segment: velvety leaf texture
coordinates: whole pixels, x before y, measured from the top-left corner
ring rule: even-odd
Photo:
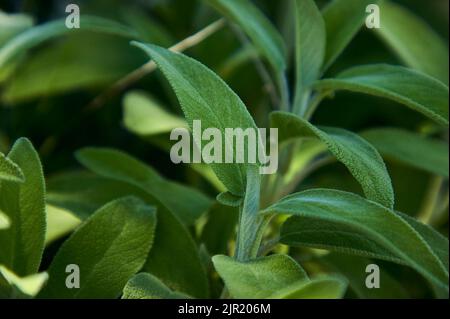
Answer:
[[[128,280],[141,269],[145,262],[153,240],[156,223],[156,209],[133,197],[126,197],[109,203],[101,208],[81,225],[62,246],[54,258],[48,271],[50,278],[48,283],[39,295],[40,298],[117,298]],[[66,284],[66,267],[71,264],[78,265],[80,272],[80,287],[76,289],[67,289]]]
[[[158,208],[158,225],[155,236],[155,242],[143,270],[151,273],[160,279],[168,286],[173,289],[196,297],[203,298],[207,296],[207,283],[204,269],[200,261],[199,253],[191,236],[181,222],[181,217],[162,202],[168,198],[159,198],[151,192],[154,186],[148,179],[156,173],[151,169],[135,159],[123,153],[111,150],[85,149],[78,153],[77,158],[96,173],[117,182],[125,183],[125,190],[144,199]],[[189,192],[185,190],[185,194],[170,198],[171,203],[175,203],[179,206],[183,206],[184,210],[192,204],[195,212],[200,213],[195,207],[200,203],[192,203],[194,195],[188,196]],[[171,188],[165,183],[159,191],[163,192]],[[108,195],[112,196],[118,190],[119,184],[112,187],[113,194]],[[178,260],[184,260],[184,267],[180,269]],[[103,188],[99,188],[96,192],[104,192]],[[186,195],[185,202],[179,199]],[[128,187],[134,186],[134,190]]]
[[[319,139],[327,145],[329,151],[341,162],[345,165],[362,187],[366,196],[370,199],[376,201],[385,206],[392,208],[394,204],[394,195],[390,178],[383,161],[376,149],[363,139],[354,133],[341,129],[336,128],[322,127],[318,128],[299,117],[288,113],[280,112],[273,112],[271,116],[272,127],[277,127],[279,130],[279,141],[282,142],[289,139],[296,138],[308,138],[313,137]]]
[[[186,299],[190,297],[180,293],[175,292],[171,290],[166,286],[159,279],[152,275],[147,273],[140,273],[135,276],[129,280],[125,287],[123,291],[122,299]]]
[[[432,138],[427,138],[417,133],[395,128],[382,128],[378,129],[373,129],[362,132],[361,136],[374,146],[384,157],[395,160],[432,173],[446,177],[449,177],[449,160],[448,151],[449,153],[448,143]]]
[[[335,78],[318,81],[315,86],[318,89],[335,91],[344,90],[372,95],[389,99],[404,105],[416,111],[421,113],[440,124],[448,126],[448,109],[449,91],[447,86],[440,82],[424,74],[414,70],[398,66],[386,65],[372,65],[355,67],[341,73]]]
[[[413,221],[407,220],[402,216],[387,208],[354,194],[335,190],[319,189],[313,189],[287,196],[263,211],[263,213],[273,213],[293,215],[291,223],[300,223],[303,218],[312,219],[325,222],[325,230],[331,230],[328,237],[316,237],[313,229],[311,241],[319,241],[321,246],[324,242],[328,245],[327,249],[334,246],[337,250],[339,243],[352,243],[358,248],[351,253],[357,253],[362,246],[354,240],[359,237],[363,237],[367,240],[362,243],[367,249],[368,240],[372,241],[386,250],[420,273],[435,285],[448,292],[448,268],[442,257],[448,258],[448,248],[445,252],[439,247],[448,247],[448,241],[443,238],[429,227],[424,230]],[[295,229],[290,224],[289,228],[292,240],[288,240],[291,244],[295,243]],[[300,234],[301,240],[306,238],[305,234]],[[440,246],[436,246],[435,242],[440,242]],[[325,231],[318,229],[325,236]]]
[[[290,299],[341,298],[344,294],[347,286],[346,281],[339,277],[333,276],[325,276],[309,279],[304,270],[290,257],[286,255],[272,255],[255,259],[245,262],[239,262],[229,257],[221,255],[213,256],[213,262],[216,269],[224,281],[231,295],[235,298],[256,299],[268,298],[271,299]]]
[[[43,252],[46,228],[45,195],[45,187],[43,173],[39,157],[29,140],[22,137],[16,142],[8,155],[9,160],[17,164],[20,168],[25,178],[25,182],[21,183],[6,181],[0,181],[0,188],[1,192],[0,201],[0,208],[8,217],[11,223],[9,228],[0,232],[0,264],[3,264],[19,276],[23,277],[37,272],[40,264]]]
[[[5,154],[0,153],[0,180],[4,180],[12,182],[24,182],[24,177],[20,167],[8,158],[3,155]]]
[[[135,42],[134,44],[146,52],[158,65],[174,90],[180,103],[188,123],[191,128],[194,120],[201,120],[202,128],[213,127],[218,128],[223,134],[226,128],[258,129],[240,98],[214,73],[199,62],[182,54],[178,54],[157,46]],[[241,163],[210,164],[219,178],[231,193],[240,196],[244,194],[246,182],[246,172],[250,164]],[[222,154],[229,152],[235,155],[230,145],[223,143],[225,149]],[[195,140],[195,144],[199,145],[199,141]]]
[[[239,262],[229,257],[221,255],[213,256],[213,262],[216,269],[224,281],[231,295],[235,298],[266,298],[281,289],[297,281],[307,280],[308,277],[306,273],[291,257],[284,255],[274,255],[245,262]]]
[[[347,282],[342,277],[334,276],[319,276],[310,280],[293,284],[269,296],[270,299],[338,299],[343,297],[347,288]]]
[[[197,249],[191,237],[180,221],[159,201],[140,186],[133,186],[140,181],[126,182],[127,179],[119,174],[111,178],[106,178],[92,175],[85,172],[78,172],[74,173],[68,173],[50,178],[49,187],[48,201],[57,207],[68,210],[82,220],[88,218],[93,212],[106,203],[121,197],[132,195],[142,199],[149,205],[157,207],[157,217],[158,221],[153,246],[147,259],[144,270],[153,274],[169,286],[196,297],[207,297],[207,284],[204,271],[201,264]],[[184,260],[184,266],[179,268],[179,260]],[[128,179],[132,179],[132,175],[128,175]]]

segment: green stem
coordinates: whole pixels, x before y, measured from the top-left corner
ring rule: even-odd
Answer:
[[[258,167],[255,167],[248,168],[246,190],[244,200],[240,207],[239,221],[236,245],[235,258],[240,261],[246,261],[257,256],[263,233],[268,221],[267,217],[261,216],[259,213],[261,180]]]

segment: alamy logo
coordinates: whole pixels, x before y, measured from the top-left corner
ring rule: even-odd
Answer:
[[[378,5],[374,4],[371,4],[366,7],[366,13],[370,13],[369,14],[366,19],[366,27],[370,29],[379,29],[380,27],[380,9]]]
[[[74,4],[70,4],[66,6],[65,12],[70,14],[66,17],[65,23],[66,27],[70,29],[79,29],[80,27],[80,10],[78,5]]]
[[[368,274],[366,278],[365,284],[368,289],[380,288],[380,270],[378,265],[374,264],[370,264],[368,265],[367,265],[365,270]]]
[[[66,278],[65,284],[68,289],[79,289],[80,287],[80,270],[78,265],[74,264],[70,264],[66,266],[65,272],[69,274]]]
[[[177,128],[173,130],[170,135],[170,140],[178,142],[171,147],[170,156],[173,163],[202,163],[210,164],[237,163],[260,164],[260,174],[271,174],[275,173],[278,167],[278,129],[274,128],[270,128],[268,138],[266,128],[225,128],[223,133],[219,128],[207,128],[203,130],[200,120],[194,120],[192,127],[192,137],[193,143],[191,143],[191,132],[185,128]],[[269,155],[266,154],[269,149]]]

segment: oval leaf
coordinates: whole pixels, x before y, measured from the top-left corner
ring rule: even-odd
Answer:
[[[29,140],[21,137],[14,145],[11,151],[8,155],[9,159],[18,165],[23,173],[25,179],[24,183],[19,184],[15,182],[1,181],[0,186],[1,190],[0,197],[0,209],[7,215],[11,222],[11,226],[6,230],[0,232],[0,262],[19,276],[22,277],[36,273],[39,268],[43,252],[46,228],[45,195],[45,187],[43,173],[39,157]]]
[[[391,210],[376,203],[365,199],[357,195],[335,190],[315,189],[287,196],[262,212],[294,215],[293,222],[299,221],[303,218],[315,219],[328,225],[334,224],[334,230],[328,233],[332,236],[327,246],[334,246],[342,241],[335,241],[341,229],[344,234],[350,233],[352,238],[361,237],[382,247],[391,254],[413,268],[437,286],[444,289],[448,292],[448,268],[434,249],[433,241],[442,242],[442,236],[427,228],[426,236],[421,234],[417,231],[418,227],[414,227],[402,217]],[[343,242],[347,242],[348,237],[342,236]],[[316,238],[324,243],[326,239]],[[448,248],[444,254],[448,255]],[[429,236],[436,240],[431,241]],[[355,250],[359,249],[358,243]]]
[[[370,199],[376,201],[385,206],[392,208],[394,203],[394,195],[390,178],[382,159],[374,147],[357,135],[346,130],[335,128],[317,128],[305,120],[292,114],[281,112],[273,112],[271,116],[272,127],[277,127],[279,131],[279,137],[280,143],[288,139],[297,138],[314,137],[319,139],[326,144],[330,152],[341,162],[347,167],[350,172],[361,185],[366,196]]]
[[[159,279],[152,275],[148,273],[140,273],[135,276],[129,280],[124,289],[122,299],[185,299],[189,298],[189,296],[173,291],[166,286]]]
[[[217,255],[213,257],[214,267],[222,278],[231,295],[235,298],[266,298],[297,281],[303,281],[308,279],[306,272],[290,257],[286,255],[273,255],[245,262],[239,262],[230,257],[222,255]]]
[[[4,180],[12,182],[16,182],[21,183],[25,181],[23,173],[18,165],[16,164],[8,158],[6,157],[0,151],[0,181]]]
[[[194,120],[201,120],[202,128],[218,128],[225,137],[225,128],[257,129],[255,123],[241,100],[218,76],[199,62],[182,54],[175,53],[160,47],[148,44],[135,43],[134,44],[146,52],[161,69],[175,91],[189,125],[192,129]],[[231,193],[240,196],[244,195],[246,182],[246,172],[250,164],[241,164],[234,162],[230,164],[210,164],[219,178]],[[235,154],[234,150],[230,149],[233,145],[225,145],[222,154]],[[197,146],[201,145],[200,138],[193,137]]]
[[[128,280],[142,268],[153,241],[156,222],[156,209],[133,197],[126,197],[109,203],[101,208],[83,223],[62,246],[54,258],[48,271],[50,278],[47,285],[39,295],[40,298],[117,298]],[[66,267],[72,263],[79,267],[80,285],[79,289],[67,289],[66,284],[67,276]]]

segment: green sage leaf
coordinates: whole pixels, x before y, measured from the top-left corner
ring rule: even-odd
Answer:
[[[313,219],[324,223],[325,230],[317,229],[324,236],[315,236],[315,230],[308,233],[312,236],[311,242],[319,242],[319,245],[327,245],[327,249],[341,249],[346,252],[359,254],[361,250],[361,243],[365,243],[365,249],[369,243],[383,249],[395,258],[390,259],[395,262],[399,260],[413,268],[435,285],[448,291],[448,266],[442,259],[444,254],[448,260],[448,249],[443,252],[441,248],[436,248],[435,242],[442,243],[438,246],[446,244],[447,248],[449,243],[429,227],[419,233],[420,226],[387,208],[354,194],[335,190],[319,189],[314,189],[287,196],[263,211],[264,214],[273,213],[293,215],[290,222],[299,225],[304,218],[309,220]],[[291,233],[283,232],[284,242],[295,243],[297,234],[294,226],[288,224]],[[375,251],[369,251],[365,256],[380,257],[370,254]],[[300,234],[302,241],[306,236]],[[360,241],[354,240],[359,237]]]
[[[197,61],[182,54],[178,54],[157,46],[135,42],[134,44],[149,54],[160,68],[172,86],[178,98],[188,123],[191,128],[194,120],[200,120],[203,128],[211,127],[218,128],[224,134],[226,128],[256,129],[255,123],[241,100],[216,74]],[[219,178],[231,193],[240,196],[244,194],[246,182],[246,171],[252,164],[242,164],[234,162],[229,164],[210,164]],[[226,143],[224,143],[222,154],[228,153],[237,156],[231,146]],[[201,139],[193,137],[197,146],[201,145]]]
[[[4,180],[12,182],[16,182],[21,183],[25,181],[23,173],[18,165],[5,156],[0,151],[0,181]]]
[[[20,168],[25,178],[25,182],[19,183],[4,180],[0,182],[1,195],[0,198],[0,209],[7,215],[11,222],[11,226],[6,230],[0,232],[0,262],[19,276],[24,277],[35,273],[38,271],[43,252],[46,228],[45,195],[45,187],[43,173],[39,157],[29,140],[21,137],[14,145],[8,155],[9,160],[17,164]]]
[[[162,282],[154,276],[148,273],[139,273],[129,280],[125,287],[123,291],[122,299],[187,299],[190,297],[181,293],[175,292],[170,289]]]
[[[271,116],[272,127],[277,127],[279,131],[279,141],[282,142],[289,139],[296,138],[305,138],[312,137],[317,138],[324,142],[332,154],[347,167],[350,172],[360,184],[366,196],[370,199],[376,201],[385,206],[392,208],[394,204],[394,195],[390,178],[383,161],[376,149],[358,135],[342,129],[326,127],[317,128],[305,120],[292,114],[281,112],[273,112]]]
[[[109,203],[101,208],[83,223],[62,246],[54,258],[48,271],[50,278],[47,284],[38,297],[43,298],[117,298],[128,280],[141,269],[144,264],[153,241],[156,223],[156,209],[133,197],[126,197]],[[70,264],[78,265],[80,273],[80,285],[78,289],[67,289],[66,284],[67,275],[66,268]]]

